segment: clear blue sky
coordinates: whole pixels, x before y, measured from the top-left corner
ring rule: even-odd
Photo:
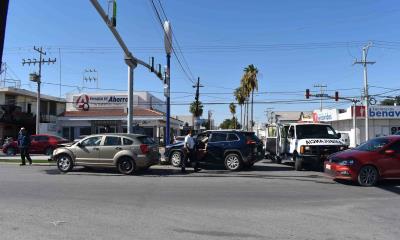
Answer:
[[[161,0],[194,77],[200,76],[203,86],[201,100],[205,102],[231,102],[234,98],[229,93],[238,85],[245,66],[253,63],[259,70],[259,92],[290,92],[281,94],[273,93],[256,95],[256,101],[273,101],[279,99],[304,100],[304,89],[309,88],[314,92],[313,83],[326,83],[329,90],[342,89],[356,89],[339,91],[342,96],[360,96],[363,78],[361,66],[352,66],[355,57],[360,58],[362,46],[372,39],[376,43],[369,53],[369,59],[377,61],[369,70],[370,85],[391,88],[400,88],[398,72],[400,49],[400,3],[395,0],[380,1],[370,0],[336,1],[320,0],[298,1],[294,0],[270,1],[221,1],[209,0],[197,1]],[[10,3],[3,60],[10,66],[9,76],[20,79],[25,88],[35,90],[35,84],[28,82],[28,75],[35,67],[22,66],[21,59],[38,57],[32,49],[33,45],[46,47],[49,57],[59,57],[57,48],[61,48],[62,84],[82,85],[82,71],[86,68],[96,68],[100,75],[100,88],[127,89],[127,68],[123,60],[123,55],[112,35],[88,0],[51,1],[45,0],[11,0]],[[163,49],[162,31],[148,0],[118,0],[118,29],[134,55],[144,60],[152,56],[156,57],[156,61],[165,65],[165,55]],[[194,100],[192,85],[179,68],[176,59],[172,59],[171,78],[173,91],[172,98],[173,103],[188,103]],[[284,110],[311,110],[319,107],[318,103],[299,103],[295,104],[255,104],[255,120],[264,121],[266,108],[273,107],[275,111]],[[141,66],[135,72],[135,90],[163,91],[161,82]],[[44,67],[42,81],[59,83],[59,63]],[[204,113],[211,109],[218,122],[230,116],[227,105],[206,105]],[[43,93],[59,96],[58,86],[43,85]],[[172,106],[173,114],[188,114],[188,106]],[[326,106],[347,107],[348,103],[340,102],[336,104],[330,102]],[[77,89],[62,87],[62,95]],[[374,87],[370,91],[376,94],[386,90]],[[106,8],[106,0],[99,1]]]

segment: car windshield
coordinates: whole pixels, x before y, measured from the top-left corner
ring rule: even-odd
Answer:
[[[338,139],[338,137],[335,131],[331,126],[327,125],[313,125],[309,124],[311,125],[298,125],[296,128],[297,139],[313,138],[322,139]]]
[[[368,141],[353,149],[355,149],[361,151],[374,151],[379,149],[388,144],[391,141],[387,138],[376,138]]]

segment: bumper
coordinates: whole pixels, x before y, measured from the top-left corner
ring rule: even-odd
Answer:
[[[352,166],[344,166],[329,162],[325,162],[324,165],[324,171],[326,175],[334,179],[352,180],[353,181],[357,178],[357,174],[355,170],[350,167]]]
[[[303,162],[310,163],[321,163],[325,162],[328,156],[318,155],[300,155],[299,158],[300,156],[303,160]]]

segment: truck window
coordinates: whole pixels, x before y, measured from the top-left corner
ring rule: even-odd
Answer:
[[[294,138],[294,126],[291,126],[288,131],[288,133],[287,137],[290,138]]]
[[[327,125],[318,125],[311,124],[307,125],[297,125],[296,128],[297,139],[315,138],[320,139],[324,138],[327,139],[338,139],[338,137],[335,131],[331,126]]]

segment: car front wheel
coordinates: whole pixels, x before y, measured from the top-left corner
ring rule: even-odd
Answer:
[[[358,177],[357,179],[359,184],[362,186],[368,187],[373,186],[377,183],[379,176],[379,174],[376,168],[372,166],[363,166],[359,171]]]
[[[242,162],[238,154],[233,153],[226,155],[225,159],[224,164],[225,162],[225,168],[228,170],[232,171],[236,171],[242,168]]]
[[[68,155],[67,154],[63,154],[57,157],[57,166],[60,171],[64,173],[68,172],[72,170],[73,166],[72,158]]]
[[[179,167],[181,166],[182,158],[183,160],[183,155],[182,153],[178,151],[174,151],[171,155],[170,159],[171,163],[174,167]]]

